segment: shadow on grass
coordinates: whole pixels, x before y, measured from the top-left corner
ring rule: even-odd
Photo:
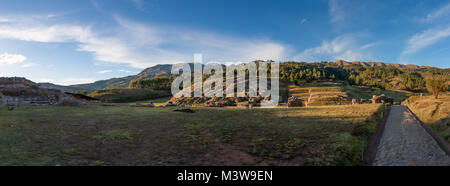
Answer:
[[[450,117],[448,117],[437,121],[430,124],[426,124],[424,125],[429,125],[437,135],[439,135],[446,144],[445,144],[449,149],[450,147]]]
[[[342,88],[342,91],[346,92],[349,96],[350,99],[354,98],[359,100],[360,98],[364,99],[368,102],[372,97],[374,95],[378,95],[383,94],[390,98],[393,98],[395,102],[400,103],[413,94],[406,91],[395,91],[391,90],[381,89],[378,88],[374,90],[368,89],[362,89],[355,87],[350,86],[346,86]]]
[[[0,143],[0,162],[4,165],[362,165],[361,157],[362,149],[367,146],[365,137],[373,131],[378,115],[362,109],[352,109],[342,115],[329,115],[325,112],[336,114],[352,107],[336,107],[338,111],[325,108],[291,109],[220,110],[216,109],[195,109],[195,113],[177,113],[171,108],[90,107],[55,107],[21,108],[9,113],[8,117],[0,117],[0,138],[4,143]],[[376,108],[372,105],[373,113],[379,113]]]

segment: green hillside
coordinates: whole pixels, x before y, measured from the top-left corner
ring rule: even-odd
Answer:
[[[425,80],[431,77],[437,75],[449,77],[450,69],[442,69],[433,67],[376,62],[348,62],[340,60],[334,62],[317,62],[313,63],[299,62],[286,62],[280,63],[280,77],[284,80],[299,85],[319,81],[337,80],[346,82],[351,85],[366,86],[383,89],[396,90],[425,91]],[[168,64],[161,64],[145,69],[137,75],[98,81],[93,83],[65,86],[57,85],[49,83],[41,83],[41,86],[58,89],[69,92],[73,92],[81,90],[86,90],[90,92],[101,89],[124,88],[129,87],[130,82],[134,80],[140,80],[158,77],[170,76],[172,65]],[[191,69],[194,67],[191,62]]]

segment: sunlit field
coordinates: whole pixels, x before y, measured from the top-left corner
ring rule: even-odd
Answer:
[[[174,112],[175,108],[157,108],[118,106],[87,106],[65,107],[60,106],[18,107],[14,110],[0,109],[0,165],[360,165],[364,164],[361,156],[367,145],[367,138],[375,132],[377,124],[385,113],[386,107],[380,104],[365,104],[352,106],[318,106],[303,108],[245,109],[193,109],[195,113]]]

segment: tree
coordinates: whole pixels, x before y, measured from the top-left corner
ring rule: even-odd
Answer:
[[[426,82],[426,86],[429,92],[431,92],[435,97],[435,99],[439,99],[438,98],[440,92],[448,91],[448,87],[446,79],[442,77],[432,77],[434,78],[430,79]]]
[[[132,80],[129,84],[129,88],[134,89],[144,89],[163,90],[170,90],[171,88],[171,84],[173,80],[173,77],[170,77],[163,76],[159,77],[155,77],[150,79],[146,78],[147,79],[142,79]]]
[[[78,94],[87,95],[89,92],[86,90],[79,90],[74,93]]]

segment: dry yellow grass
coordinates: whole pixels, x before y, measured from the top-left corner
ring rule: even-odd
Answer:
[[[69,107],[55,107],[51,106],[35,107],[19,107],[12,111],[0,108],[0,165],[168,165],[362,165],[361,157],[362,147],[367,147],[367,136],[374,132],[377,123],[379,123],[386,108],[379,104],[364,104],[366,105],[322,106],[295,108],[250,109],[194,109],[195,113],[174,112],[174,108],[118,107],[85,106]]]
[[[407,105],[424,123],[428,124],[440,135],[448,142],[450,142],[450,92],[440,93],[439,99],[435,99],[432,95],[429,95],[421,97],[417,96],[413,96],[408,99],[411,103]]]

